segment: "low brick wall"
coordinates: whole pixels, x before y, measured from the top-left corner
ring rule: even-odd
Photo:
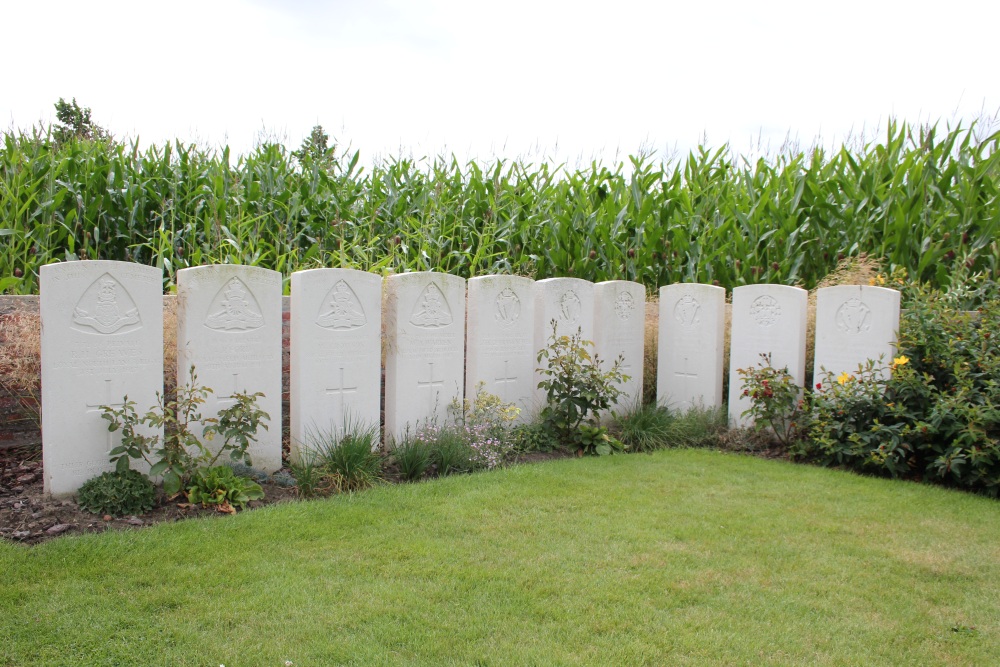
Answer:
[[[12,385],[12,363],[24,363],[23,352],[26,342],[24,338],[26,333],[38,334],[38,296],[0,296],[0,448],[24,445],[37,445],[41,443],[41,434],[37,423],[39,411],[31,394],[40,397],[40,378],[28,392],[21,391]]]

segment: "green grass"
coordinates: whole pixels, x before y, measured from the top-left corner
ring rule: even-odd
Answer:
[[[316,502],[274,506],[231,518],[191,521],[132,532],[61,539],[32,548],[0,545],[0,665],[207,665],[458,664],[462,665],[599,664],[605,665],[800,664],[821,665],[994,664],[1000,651],[1000,509],[995,501],[922,485],[864,478],[840,472],[699,450],[677,450],[638,455],[562,461],[370,491]]]

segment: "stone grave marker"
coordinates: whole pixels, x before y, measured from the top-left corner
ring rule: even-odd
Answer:
[[[799,387],[804,386],[805,368],[805,347],[807,304],[807,291],[791,286],[762,284],[736,287],[733,291],[729,387],[729,421],[744,427],[751,422],[741,414],[750,407],[750,400],[743,396],[743,384],[737,370],[759,367],[762,353],[771,353],[771,366],[779,369],[785,367]]]
[[[536,357],[536,368],[538,368],[537,355],[538,351],[548,346],[553,332],[552,322],[556,321],[556,335],[572,335],[581,330],[583,340],[594,341],[593,323],[594,293],[594,283],[582,279],[562,277],[545,279],[535,282],[535,298],[534,345]],[[535,413],[544,405],[546,398],[545,392],[538,388],[538,384],[544,377],[536,371],[533,383],[535,390]],[[590,352],[594,351],[592,347],[587,347]]]
[[[236,392],[262,392],[264,396],[258,399],[258,406],[269,415],[268,429],[257,432],[257,441],[248,450],[255,467],[271,472],[281,468],[282,410],[282,278],[279,272],[257,267],[237,265],[209,265],[183,269],[177,272],[178,368],[178,387],[190,382],[190,368],[194,364],[198,384],[213,389],[202,409],[203,417],[215,417],[219,411],[233,404],[232,394]]]
[[[102,418],[101,405],[120,407],[126,394],[141,415],[156,404],[156,391],[163,391],[162,270],[133,263],[97,260],[43,265],[40,274],[40,291],[42,382],[42,413],[44,492],[58,496],[73,493],[88,479],[115,468],[109,463],[108,452],[120,443],[120,432],[108,432],[109,422]],[[143,430],[146,435],[162,435],[162,430]],[[145,469],[141,462],[131,464],[137,469]]]
[[[483,390],[498,396],[507,403],[514,403],[521,411],[517,421],[523,422],[529,417],[533,408],[536,387],[533,383],[537,352],[534,348],[534,281],[525,277],[505,275],[492,275],[473,278],[468,281],[468,304],[465,396],[473,401],[479,384],[483,382]]]
[[[643,380],[645,317],[645,286],[631,281],[605,281],[594,285],[594,338],[597,353],[602,361],[601,368],[606,371],[611,368],[618,355],[625,356],[621,371],[630,378],[619,387],[624,392],[612,408],[616,412],[628,411],[642,400]]]
[[[859,366],[869,359],[880,361],[883,376],[888,376],[888,368],[895,354],[900,314],[900,293],[895,290],[876,286],[846,285],[819,289],[817,293],[814,368],[814,382],[823,384],[826,371],[836,377],[842,373],[856,374]]]
[[[416,272],[391,276],[385,280],[385,440],[391,445],[431,420],[442,426],[448,419],[448,407],[455,398],[462,399],[464,383],[465,305],[465,280],[460,277],[434,272]]]
[[[681,283],[662,287],[659,293],[658,363],[657,374],[657,404],[676,410],[685,411],[693,407],[713,408],[722,406],[724,363],[725,305],[725,288],[704,284]]]
[[[290,447],[293,460],[297,460],[302,447],[317,447],[317,438],[342,435],[346,426],[361,428],[378,427],[380,420],[382,279],[379,275],[350,269],[323,268],[294,272],[291,277],[290,366]]]

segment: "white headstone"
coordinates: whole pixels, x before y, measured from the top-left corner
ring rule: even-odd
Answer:
[[[822,384],[826,371],[838,377],[841,373],[856,374],[859,366],[869,359],[879,362],[884,375],[888,375],[888,368],[895,354],[900,314],[900,293],[896,290],[879,287],[854,285],[823,288],[817,291],[814,369],[814,382]]]
[[[733,291],[732,320],[729,383],[729,421],[742,426],[749,425],[749,420],[741,416],[750,406],[750,400],[743,396],[743,382],[737,369],[758,368],[764,354],[771,354],[771,366],[778,369],[785,367],[799,387],[804,386],[807,303],[807,291],[796,287],[764,284],[737,287]]]
[[[556,326],[556,336],[573,335],[580,329],[583,340],[594,342],[593,322],[594,286],[592,282],[575,278],[549,278],[535,282],[535,299],[534,344],[536,356],[536,368],[538,368],[537,355],[538,351],[549,346],[553,332],[553,320]],[[536,400],[536,410],[545,404],[546,397],[545,392],[537,388],[544,376],[536,372],[534,381]],[[588,347],[589,352],[593,353],[593,348]]]
[[[715,408],[722,405],[724,377],[725,288],[704,284],[680,283],[661,287],[659,294],[659,310],[657,396],[658,404],[674,410],[685,411],[693,407]]]
[[[464,381],[465,306],[465,280],[460,277],[434,272],[418,272],[391,276],[385,280],[386,301],[385,306],[385,439],[392,444],[429,421],[442,425],[447,421],[449,406],[455,398],[462,400]]]
[[[316,447],[316,437],[342,435],[345,427],[378,428],[380,419],[382,278],[378,275],[356,270],[326,268],[294,272],[291,278],[290,366],[290,446],[292,459],[296,460],[301,447]]]
[[[481,382],[484,391],[497,395],[505,402],[514,404],[521,410],[519,421],[528,420],[532,409],[535,395],[534,374],[537,352],[534,348],[534,281],[526,277],[503,275],[492,275],[473,278],[468,281],[468,305],[465,395],[473,401]]]
[[[74,492],[88,479],[115,468],[109,463],[109,451],[120,443],[121,432],[109,433],[109,422],[102,418],[101,405],[121,407],[125,395],[136,404],[135,409],[140,415],[156,404],[156,391],[163,391],[162,271],[153,267],[117,261],[76,261],[42,266],[40,276],[43,448],[44,492],[58,496]],[[161,431],[143,431],[147,435],[163,435]],[[137,470],[146,467],[132,463]]]
[[[190,367],[194,365],[198,384],[213,389],[202,409],[203,417],[215,417],[219,411],[233,404],[232,393],[264,393],[257,405],[269,415],[268,431],[262,429],[256,434],[257,440],[248,450],[254,466],[270,472],[281,468],[282,410],[282,279],[280,273],[259,267],[235,265],[211,265],[183,269],[177,272],[178,368],[178,387],[190,382]]]
[[[605,281],[594,285],[594,339],[602,370],[609,370],[620,354],[624,359],[621,371],[630,378],[619,387],[624,392],[612,408],[613,412],[627,411],[641,403],[643,386],[645,319],[645,288],[642,284],[630,281]]]

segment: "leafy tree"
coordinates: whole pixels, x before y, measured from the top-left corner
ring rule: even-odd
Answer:
[[[323,169],[330,170],[336,163],[335,154],[336,146],[329,146],[329,136],[321,125],[317,125],[312,128],[310,135],[304,139],[299,149],[291,153],[304,165],[316,165]]]
[[[107,130],[93,122],[91,115],[91,109],[87,107],[80,107],[74,97],[71,102],[66,102],[61,96],[55,105],[58,122],[53,128],[53,134],[57,143],[63,143],[72,139],[102,140],[111,139],[111,134]]]

